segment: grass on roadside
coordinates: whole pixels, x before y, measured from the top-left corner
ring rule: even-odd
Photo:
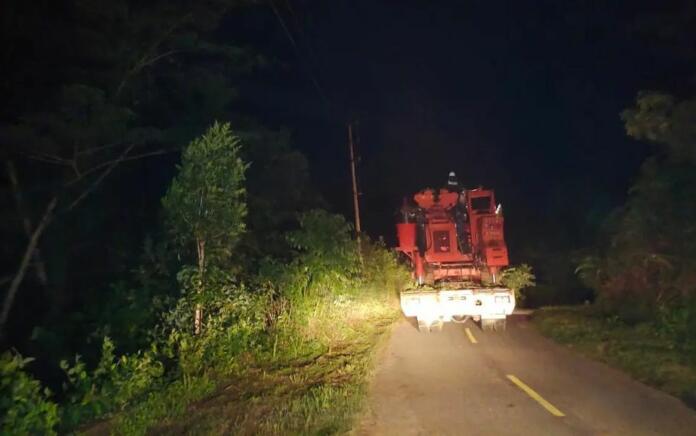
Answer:
[[[148,399],[110,421],[89,428],[88,434],[334,434],[349,431],[363,406],[375,350],[399,316],[398,306],[392,296],[380,295],[373,292],[360,297],[349,297],[349,301],[332,300],[313,306],[307,322],[278,336],[275,346],[263,354],[245,357],[238,372],[215,380],[208,379],[192,380],[185,386],[181,381],[170,385],[165,390],[153,392]]]
[[[624,371],[638,380],[680,398],[691,407],[696,408],[696,363],[679,351],[673,339],[661,333],[649,322],[628,325],[615,318],[603,316],[595,312],[591,306],[581,307],[556,307],[540,309],[534,315],[533,322],[543,334],[558,342],[569,346],[589,357],[599,360]]]
[[[290,350],[285,343],[275,357],[269,356],[230,381],[209,398],[194,404],[182,417],[154,428],[153,433],[163,434],[335,434],[350,430],[354,419],[362,407],[375,349],[399,315],[391,302],[366,299],[362,301],[353,301],[348,309],[329,305],[318,308],[316,317],[306,326],[306,331],[324,343],[320,351],[309,355],[292,348],[294,355],[286,355]]]

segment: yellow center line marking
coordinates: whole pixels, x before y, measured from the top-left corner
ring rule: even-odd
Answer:
[[[477,344],[477,340],[476,339],[469,328],[465,328],[466,333],[469,339],[472,344]]]
[[[549,412],[553,415],[559,417],[564,417],[565,415],[558,409],[546,400],[540,395],[530,387],[525,384],[519,379],[513,375],[507,375],[507,378],[510,380],[522,390],[535,400]]]

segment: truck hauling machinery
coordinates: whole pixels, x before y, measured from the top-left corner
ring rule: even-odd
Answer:
[[[500,204],[496,207],[494,191],[480,187],[475,189],[460,189],[454,173],[450,173],[447,187],[439,190],[425,189],[415,194],[412,202],[405,199],[399,215],[401,220],[396,225],[399,245],[397,249],[409,258],[417,288],[402,291],[400,298],[401,308],[406,317],[417,317],[419,331],[441,330],[444,322],[463,322],[470,318],[480,322],[483,330],[505,330],[506,316],[511,314],[515,305],[515,296],[513,291],[498,284],[501,269],[509,265],[507,248],[504,239],[502,210]]]

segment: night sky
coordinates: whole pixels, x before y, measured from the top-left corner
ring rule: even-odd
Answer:
[[[679,21],[683,5],[651,2],[515,2],[340,1],[324,2],[275,0],[273,9],[235,16],[223,25],[225,37],[239,38],[270,54],[279,67],[249,85],[249,111],[268,124],[290,128],[297,146],[309,156],[314,178],[335,210],[352,215],[345,126],[351,118],[359,123],[360,180],[365,231],[393,242],[393,215],[403,196],[425,187],[444,183],[447,172],[454,169],[466,186],[485,185],[496,189],[505,208],[511,246],[525,244],[528,234],[546,236],[578,246],[584,224],[591,227],[625,199],[626,191],[650,148],[627,138],[619,116],[641,90],[677,91],[675,83],[688,84],[688,37],[678,31],[689,25]]]

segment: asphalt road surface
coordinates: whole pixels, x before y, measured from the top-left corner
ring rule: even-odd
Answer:
[[[378,365],[369,400],[369,410],[357,433],[368,435],[668,435],[696,435],[696,412],[675,398],[632,380],[626,375],[603,364],[589,360],[542,337],[523,319],[511,319],[506,332],[482,331],[471,320],[465,324],[446,324],[440,333],[419,333],[415,326],[405,321],[396,327]]]

